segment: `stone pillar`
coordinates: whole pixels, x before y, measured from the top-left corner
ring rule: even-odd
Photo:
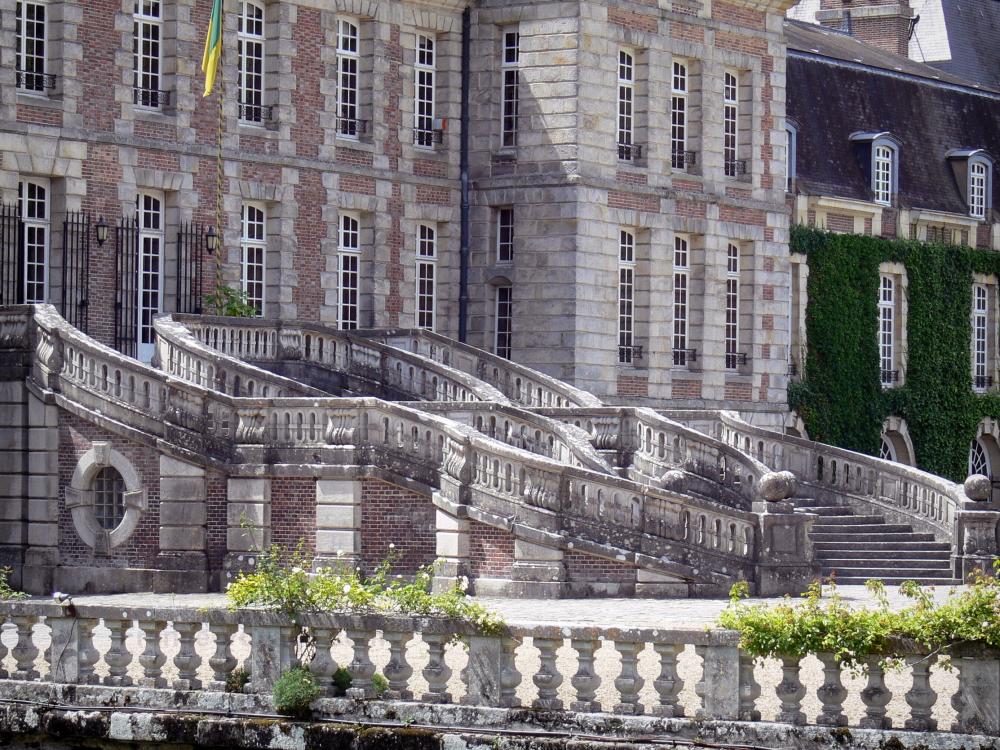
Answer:
[[[561,549],[545,546],[516,537],[514,545],[514,561],[511,574],[510,596],[549,598],[557,598],[565,593],[567,586],[567,574],[563,559],[564,554]]]
[[[757,535],[755,549],[755,563],[756,595],[769,596],[801,593],[809,583],[821,576],[821,566],[816,562],[809,530],[816,519],[816,514],[797,513],[791,499],[795,490],[795,476],[788,471],[766,473],[757,485],[758,499],[753,502],[752,509],[758,516]]]
[[[59,561],[58,497],[59,493],[58,461],[59,456],[58,410],[54,404],[45,403],[32,394],[27,394],[28,423],[27,436],[27,514],[26,545],[21,585],[24,590],[38,594],[51,594],[53,570]]]
[[[454,515],[438,507],[436,511],[436,554],[439,561],[439,566],[433,587],[437,590],[446,590],[456,583],[460,577],[469,573],[470,540],[470,522],[467,518]]]
[[[22,374],[20,380],[0,383],[0,422],[3,426],[0,444],[0,565],[10,565],[14,570],[11,583],[16,587],[20,587],[26,540],[25,499],[28,495],[29,477],[27,470],[27,445],[30,440],[30,430],[27,420],[27,393]]]
[[[271,545],[271,483],[269,478],[240,478],[234,477],[227,480],[227,551],[224,562],[225,581],[232,580],[238,572],[252,569],[259,554]]]
[[[990,479],[981,475],[972,475],[966,479],[963,489],[967,499],[960,502],[955,517],[953,531],[952,559],[954,575],[964,581],[975,569],[993,575],[993,563],[1000,551],[1000,503],[992,499],[993,493]]]
[[[208,590],[207,551],[207,486],[204,468],[161,454],[160,459],[160,516],[158,570],[154,575],[154,590],[165,592],[203,592]]]
[[[356,565],[361,562],[362,482],[353,480],[321,480],[316,481],[316,543],[314,567],[333,565],[337,563]]]

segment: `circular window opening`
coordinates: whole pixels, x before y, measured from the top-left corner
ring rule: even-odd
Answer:
[[[114,467],[106,466],[99,471],[94,479],[94,512],[99,525],[104,529],[109,531],[115,529],[123,520],[125,513],[124,495],[125,491],[125,483],[120,473]]]

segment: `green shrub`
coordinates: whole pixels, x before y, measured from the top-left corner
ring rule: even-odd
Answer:
[[[351,687],[353,680],[349,671],[345,667],[340,667],[335,672],[332,679],[333,684],[337,695],[341,696],[346,694],[347,690]]]
[[[321,691],[313,674],[303,667],[294,667],[281,675],[274,685],[273,694],[275,708],[278,713],[297,718],[307,718],[311,713],[311,705],[319,696]]]
[[[13,589],[9,582],[9,579],[13,571],[10,567],[2,567],[0,570],[0,600],[17,600],[26,598],[27,594],[23,592]]]
[[[376,698],[381,697],[389,688],[389,683],[386,677],[380,673],[375,673],[372,677],[372,681],[373,691]]]
[[[212,294],[206,295],[204,299],[207,310],[212,314],[224,316],[250,318],[257,317],[258,313],[256,307],[248,301],[247,293],[243,290],[220,284]]]
[[[225,692],[232,693],[242,693],[250,678],[250,674],[248,670],[242,667],[233,670],[226,678],[225,687]]]

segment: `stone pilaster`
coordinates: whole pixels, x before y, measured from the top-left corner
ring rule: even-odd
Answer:
[[[58,494],[58,460],[59,456],[58,411],[54,404],[46,404],[33,395],[27,394],[28,426],[27,431],[26,481],[27,517],[22,588],[32,593],[52,593],[52,570],[59,563]]]
[[[470,521],[437,507],[436,512],[436,552],[440,565],[434,583],[435,587],[443,590],[449,588],[462,576],[468,574],[470,551]]]
[[[361,561],[361,507],[362,485],[361,481],[343,480],[317,480],[316,485],[316,549],[314,566],[345,564],[355,565]]]
[[[154,589],[166,591],[206,591],[208,586],[207,571],[207,487],[204,468],[161,455],[160,460],[160,517],[158,566],[161,570],[154,579]]]
[[[258,555],[271,544],[271,481],[266,478],[235,478],[229,478],[227,485],[227,551],[224,562],[225,580],[231,580],[239,571],[252,569]]]
[[[557,598],[565,592],[567,580],[567,573],[563,559],[564,555],[562,550],[542,545],[519,538],[515,538],[514,549],[514,561],[511,574],[510,595],[515,596],[550,598]]]

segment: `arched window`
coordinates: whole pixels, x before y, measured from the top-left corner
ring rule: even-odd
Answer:
[[[98,524],[104,529],[110,531],[116,528],[124,518],[125,512],[124,498],[125,484],[121,475],[113,466],[105,466],[96,475],[93,481],[94,503],[94,511]]]
[[[969,457],[969,475],[980,474],[988,477],[992,477],[989,455],[983,443],[978,438],[972,441]]]
[[[895,451],[891,443],[885,438],[884,434],[881,441],[880,456],[883,460],[897,461]]]

